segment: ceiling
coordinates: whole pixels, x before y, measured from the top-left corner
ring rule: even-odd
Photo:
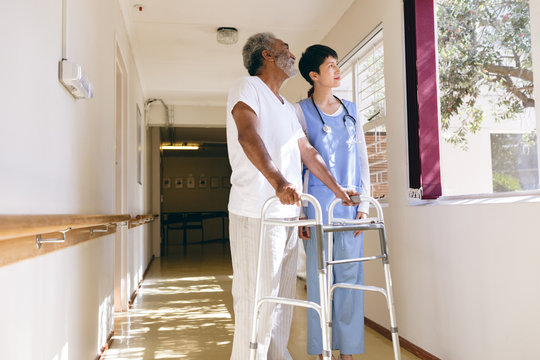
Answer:
[[[210,144],[215,143],[226,143],[226,132],[225,128],[211,128],[189,127],[162,127],[160,130],[160,136],[162,144],[196,143],[202,143],[202,142]]]
[[[160,98],[167,104],[184,105],[204,105],[225,106],[228,88],[237,77],[248,75],[242,64],[241,49],[247,38],[257,32],[269,31],[290,44],[290,49],[298,58],[307,46],[321,41],[355,0],[275,0],[271,1],[253,0],[198,0],[194,1],[180,0],[120,0],[145,98]],[[236,27],[239,32],[239,42],[233,45],[223,45],[216,42],[216,29],[223,26]]]

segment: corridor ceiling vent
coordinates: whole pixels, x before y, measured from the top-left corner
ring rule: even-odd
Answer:
[[[232,45],[238,42],[238,31],[236,28],[232,27],[219,27],[217,30],[216,38],[217,38],[218,43],[226,45]]]

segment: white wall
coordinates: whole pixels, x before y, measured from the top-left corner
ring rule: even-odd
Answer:
[[[2,295],[0,299],[0,345],[2,349],[1,359],[33,359],[55,360],[78,359],[95,359],[113,329],[113,300],[114,244],[111,237],[107,236],[27,261],[0,268],[0,282],[2,286]]]
[[[136,183],[136,128],[135,103],[139,104],[142,112],[144,99],[117,1],[101,0],[92,1],[68,0],[68,59],[82,66],[94,88],[94,97],[90,100],[75,101],[57,80],[57,64],[61,57],[61,1],[29,0],[5,3],[0,18],[0,35],[3,46],[2,55],[0,99],[2,109],[0,139],[0,214],[114,214],[115,154],[115,50],[117,41],[127,66],[129,91],[127,141],[127,179],[128,210],[131,215],[149,213],[151,180],[149,156],[143,156],[143,186]],[[107,236],[43,256],[0,268],[0,281],[3,295],[0,299],[0,341],[1,357],[12,359],[94,359],[112,331],[115,253],[114,236]],[[126,251],[128,294],[134,290],[152,254],[150,231],[147,224],[128,231],[128,246]],[[147,146],[148,136],[146,130],[143,136],[143,153]]]
[[[415,206],[408,203],[407,194],[408,187],[402,1],[398,0],[366,0],[355,2],[322,42],[336,49],[341,56],[347,53],[381,21],[384,29],[385,75],[388,125],[389,205],[384,209],[390,245],[391,265],[396,301],[399,331],[401,336],[442,359],[452,360],[483,359],[532,359],[540,358],[536,337],[540,298],[540,263],[536,258],[540,251],[540,227],[536,218],[540,211],[538,196],[511,203],[471,201],[459,203],[423,202],[424,206]],[[383,300],[377,295],[366,295],[366,316],[388,327],[389,323]],[[283,92],[292,101],[303,97],[308,87],[302,79],[292,79]],[[366,269],[366,282],[382,284],[380,265],[368,265]],[[366,241],[366,253],[373,252],[378,245],[371,235]],[[538,35],[540,28],[537,23],[533,29]]]
[[[192,157],[170,156],[163,158],[163,178],[170,178],[171,184],[170,188],[163,188],[163,194],[164,199],[163,206],[163,212],[207,211],[227,211],[228,206],[231,169],[228,158],[225,152],[225,156],[217,157]],[[205,176],[207,181],[206,188],[199,188],[199,180],[201,176]],[[194,178],[195,182],[195,188],[187,188],[187,180],[190,176]],[[175,188],[175,178],[183,178],[183,188]],[[219,183],[217,189],[211,186],[211,179],[216,177]],[[227,185],[224,186],[225,179]]]

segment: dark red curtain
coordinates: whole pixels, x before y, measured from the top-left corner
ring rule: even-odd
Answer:
[[[407,106],[409,153],[409,187],[417,189],[422,187],[423,191],[422,199],[433,199],[441,196],[440,163],[438,121],[438,109],[436,63],[436,49],[434,19],[434,0],[404,0],[405,35],[407,85]]]

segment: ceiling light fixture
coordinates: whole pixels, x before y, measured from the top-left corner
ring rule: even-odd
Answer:
[[[160,148],[163,150],[199,150],[199,145],[162,145]]]
[[[231,45],[237,43],[238,39],[238,31],[236,28],[232,27],[218,27],[216,37],[219,44]]]

